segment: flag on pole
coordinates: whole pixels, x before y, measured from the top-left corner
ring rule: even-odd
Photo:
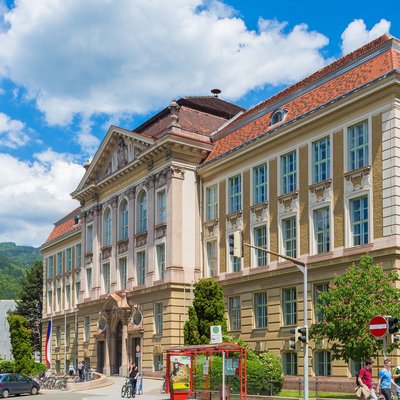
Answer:
[[[49,320],[48,323],[46,338],[45,349],[45,359],[46,365],[50,366],[51,364],[51,352],[52,348],[51,345],[52,325],[52,320]]]

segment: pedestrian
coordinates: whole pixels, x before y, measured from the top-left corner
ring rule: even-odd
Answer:
[[[395,367],[393,371],[393,378],[395,383],[400,386],[400,365],[399,365]],[[398,400],[400,400],[400,390],[397,388],[395,388],[396,393]]]
[[[391,400],[391,388],[392,384],[398,389],[400,388],[394,381],[392,377],[391,366],[391,362],[389,359],[385,359],[384,362],[384,368],[379,372],[378,379],[377,391],[378,397],[381,393],[384,396],[385,400]]]
[[[79,380],[82,381],[83,369],[83,367],[82,362],[79,362],[78,364],[78,368]]]
[[[86,367],[85,362],[83,359],[81,363],[82,365],[82,372],[81,381],[85,381],[86,379]]]
[[[361,394],[360,398],[364,400],[370,399],[377,400],[377,397],[372,385],[372,366],[373,362],[371,358],[365,359],[365,364],[363,368],[359,372],[357,379],[358,384],[361,388],[360,392]]]
[[[136,389],[138,374],[138,369],[135,363],[132,363],[131,367],[129,371],[129,378],[131,385],[132,398],[133,396],[134,398],[136,393]]]
[[[75,374],[75,370],[74,363],[71,361],[69,365],[69,375],[72,376]]]

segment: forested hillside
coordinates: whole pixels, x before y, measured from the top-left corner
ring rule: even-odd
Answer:
[[[20,285],[20,281],[24,274],[25,270],[33,265],[36,260],[41,259],[41,255],[38,249],[28,246],[19,246],[14,243],[9,242],[0,243],[0,299],[16,299]]]

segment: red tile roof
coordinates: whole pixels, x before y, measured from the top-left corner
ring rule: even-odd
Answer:
[[[80,208],[77,208],[66,216],[54,224],[55,226],[53,230],[45,242],[47,244],[52,241],[54,241],[58,238],[80,228],[81,224],[80,218],[77,224],[75,221],[76,216],[80,215]]]
[[[240,146],[281,126],[323,106],[395,70],[400,71],[400,53],[398,49],[400,42],[388,34],[383,36],[345,56],[301,81],[277,94],[244,113],[224,128],[213,137],[214,147],[207,159],[206,163],[222,156]],[[287,110],[284,122],[271,126],[271,116],[277,108]],[[397,42],[397,49],[392,43]]]

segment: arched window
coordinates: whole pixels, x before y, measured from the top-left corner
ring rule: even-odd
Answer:
[[[279,109],[274,112],[271,118],[271,125],[274,125],[284,120],[285,116],[286,116],[286,112],[283,110]]]
[[[112,219],[111,212],[110,208],[107,208],[104,213],[103,216],[103,244],[104,246],[108,246],[112,244]]]
[[[147,196],[146,192],[143,190],[139,193],[137,200],[137,233],[139,233],[147,231]]]
[[[119,208],[119,239],[127,239],[128,237],[128,203],[126,199],[125,199],[121,201]]]

